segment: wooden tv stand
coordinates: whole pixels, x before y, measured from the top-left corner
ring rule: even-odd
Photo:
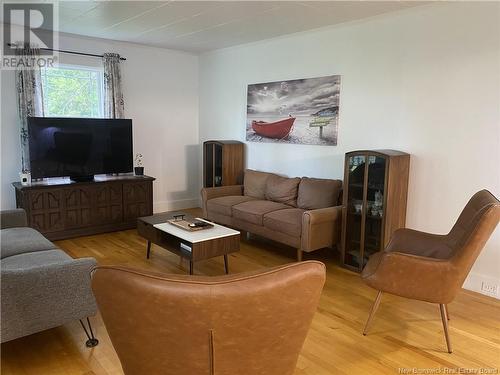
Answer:
[[[53,178],[25,185],[14,181],[17,207],[26,209],[29,226],[39,231],[50,240],[56,240],[113,231],[136,228],[138,217],[152,215],[153,211],[152,184],[155,178],[146,176],[122,175],[118,176],[99,175],[95,177],[94,181],[80,182],[75,182],[67,178]]]

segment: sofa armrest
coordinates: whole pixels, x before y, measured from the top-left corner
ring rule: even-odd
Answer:
[[[226,186],[207,188],[203,188],[201,191],[203,214],[203,218],[207,218],[207,208],[206,204],[208,200],[213,199],[218,197],[229,196],[239,196],[243,195],[243,185],[230,185]]]
[[[71,321],[94,315],[98,311],[91,288],[91,271],[96,265],[96,260],[92,258],[81,258],[79,259],[70,259],[55,263],[15,269],[2,269],[1,298],[1,332],[2,342],[65,324]]]
[[[15,209],[11,210],[6,210],[0,211],[0,229],[3,229],[17,227],[26,227],[28,226],[26,213],[24,209]]]
[[[342,206],[335,206],[326,208],[305,211],[302,218],[301,249],[306,252],[311,251],[325,247],[332,247],[337,244],[340,238],[340,234],[342,211]]]
[[[324,208],[320,209],[310,210],[304,212],[304,216],[307,218],[307,222],[313,225],[322,223],[327,222],[333,222],[341,218],[342,212],[342,206],[335,206],[333,207]]]

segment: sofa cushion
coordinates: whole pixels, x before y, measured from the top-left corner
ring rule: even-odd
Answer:
[[[265,200],[254,200],[238,204],[232,207],[232,211],[233,217],[242,220],[258,225],[263,225],[263,216],[268,213],[274,211],[283,209],[290,208],[289,206],[279,203]]]
[[[267,179],[274,174],[271,173],[263,172],[246,169],[244,177],[244,195],[249,196],[260,199],[265,199],[266,187]]]
[[[342,187],[342,180],[322,179],[303,177],[299,185],[298,190],[297,207],[305,209],[316,209],[337,206],[339,197]]]
[[[20,254],[12,256],[2,259],[1,266],[2,271],[9,270],[21,270],[38,266],[42,266],[50,264],[56,264],[73,259],[63,251],[58,249],[52,249],[54,250],[39,251],[27,253]]]
[[[285,209],[271,212],[264,215],[263,223],[266,228],[287,234],[293,237],[301,237],[302,217],[305,210],[298,208],[289,208]]]
[[[18,227],[12,228],[2,229],[0,233],[1,239],[1,259],[15,255],[24,253],[54,249],[58,248],[53,243],[48,240],[40,233],[34,229],[27,227]]]
[[[271,175],[267,180],[266,191],[266,199],[276,202],[285,204],[296,207],[297,203],[297,197],[298,187],[301,179],[297,177],[293,178],[288,178],[275,175]]]
[[[207,201],[207,205],[208,211],[228,216],[232,216],[232,206],[241,203],[257,199],[249,196],[222,196],[224,197],[219,197],[211,199]]]

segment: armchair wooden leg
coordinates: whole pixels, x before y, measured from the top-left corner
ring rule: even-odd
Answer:
[[[301,249],[297,249],[297,262],[301,262],[303,257],[303,251]]]
[[[444,305],[445,312],[447,320],[449,321],[450,319],[449,311],[447,305]]]
[[[448,330],[448,321],[447,316],[446,305],[442,304],[440,304],[440,309],[441,317],[443,325],[445,336],[448,352],[448,353],[452,353],[452,349]]]
[[[372,307],[370,314],[366,323],[363,331],[363,335],[367,335],[369,329],[372,322],[374,316],[379,306],[381,299],[382,295],[382,291],[379,291]]]

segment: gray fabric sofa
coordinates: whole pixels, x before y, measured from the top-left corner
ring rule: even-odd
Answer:
[[[37,231],[27,226],[26,214],[23,209],[0,211],[1,285],[1,343],[68,323],[79,319],[88,336],[87,346],[96,346],[97,342],[93,335],[88,317],[95,315],[97,308],[91,289],[90,271],[97,265],[95,259],[91,258],[74,259],[58,248]],[[88,332],[81,319],[87,318]]]

